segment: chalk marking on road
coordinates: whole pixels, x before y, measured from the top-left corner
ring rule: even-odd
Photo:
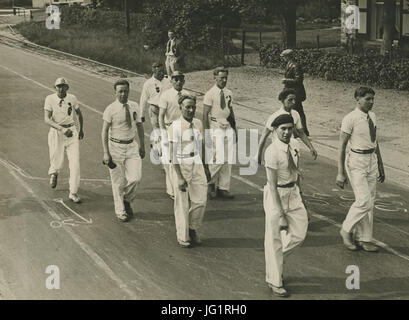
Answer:
[[[134,292],[127,288],[126,284],[118,277],[101,257],[87,244],[77,235],[69,228],[63,226],[64,229],[79,246],[94,262],[97,265],[122,289],[131,299],[137,299],[139,298]],[[0,162],[8,171],[23,187],[33,197],[54,220],[61,221],[61,219],[57,213],[40,198],[36,195],[32,188],[16,173],[13,167],[9,166],[7,162],[0,158]]]
[[[41,87],[53,92],[55,92],[55,90],[48,87],[42,84],[35,80],[29,78],[13,70],[2,65],[0,67],[4,69],[9,71],[23,78],[40,86]],[[409,256],[402,254],[391,248],[386,244],[374,239],[374,241],[386,250],[408,261],[409,261]],[[245,178],[236,175],[232,175],[232,177],[260,191],[264,189]],[[337,226],[341,226],[333,220],[315,213],[311,214],[320,219],[331,223]],[[95,112],[101,115],[104,113],[87,105],[79,101],[77,102],[90,110]],[[145,133],[145,136],[150,137],[149,135]],[[324,217],[326,219],[321,219]],[[314,187],[318,191],[318,190]]]
[[[53,199],[53,201],[61,204],[67,209],[86,223],[88,224],[92,224],[92,220],[91,218],[88,220],[83,217],[75,211],[65,204],[63,199],[61,198],[55,198],[57,199]]]

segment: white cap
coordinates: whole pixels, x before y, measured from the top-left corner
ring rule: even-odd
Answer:
[[[63,78],[58,78],[57,80],[56,78],[55,85],[55,86],[62,85],[67,85],[68,87],[68,82]]]

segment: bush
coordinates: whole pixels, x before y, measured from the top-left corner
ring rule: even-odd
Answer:
[[[390,61],[383,56],[375,54],[369,51],[365,51],[362,55],[356,55],[340,53],[332,53],[322,50],[310,49],[295,50],[295,58],[302,66],[306,73],[329,80],[334,80],[372,85],[378,86],[384,88],[393,88],[401,90],[409,90],[409,59],[400,57]],[[260,47],[260,58],[263,65],[267,67],[280,68],[284,68],[280,54],[283,48],[276,44],[271,44]]]

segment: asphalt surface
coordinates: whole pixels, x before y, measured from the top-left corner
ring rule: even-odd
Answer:
[[[102,113],[106,106],[114,100],[112,81],[55,61],[0,44],[0,295],[0,299],[190,299],[274,299],[265,283],[264,248],[264,215],[261,189],[265,182],[264,168],[260,167],[256,175],[240,176],[238,164],[233,168],[232,191],[237,197],[232,201],[214,200],[208,202],[202,231],[203,245],[192,249],[182,249],[177,245],[172,202],[165,193],[164,174],[160,167],[152,164],[147,156],[143,162],[143,177],[138,196],[134,203],[135,218],[127,223],[121,223],[115,218],[108,169],[101,164],[102,150],[100,134],[102,126]],[[388,183],[378,185],[378,199],[375,214],[374,236],[382,247],[379,253],[349,252],[343,246],[339,233],[339,226],[353,200],[351,189],[339,190],[334,183],[336,172],[335,162],[321,156],[314,162],[308,153],[303,153],[302,164],[304,175],[303,183],[309,210],[313,213],[306,241],[285,263],[285,282],[294,299],[409,299],[409,233],[408,190]],[[55,78],[65,76],[70,84],[69,92],[75,94],[80,101],[85,121],[85,138],[80,144],[82,183],[79,191],[84,203],[76,205],[68,201],[67,162],[56,189],[49,188],[47,172],[49,163],[47,140],[48,127],[43,123],[43,105],[45,96],[51,93]],[[360,271],[360,289],[352,290],[346,289],[346,268],[350,265],[358,266]],[[46,289],[46,268],[51,265],[58,266],[60,274],[60,290]],[[139,88],[133,88],[130,99],[139,101]],[[145,132],[150,133],[150,125],[145,125]]]

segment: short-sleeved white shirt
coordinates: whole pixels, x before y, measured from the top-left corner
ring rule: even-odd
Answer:
[[[288,165],[288,158],[287,151],[290,145],[290,149],[296,166],[298,164],[300,151],[299,144],[297,140],[292,138],[289,144],[284,143],[278,139],[274,139],[272,143],[267,148],[264,155],[265,159],[265,163],[266,171],[268,167],[269,168],[277,170],[277,184],[282,185],[287,184],[291,182],[295,182],[297,179],[297,173],[290,171]]]
[[[126,120],[126,111],[124,105],[117,100],[116,100],[108,106],[105,110],[103,114],[103,120],[111,124],[109,132],[110,137],[121,140],[130,140],[135,138],[136,130],[136,123],[140,123],[142,122],[141,118],[142,114],[138,104],[133,101],[128,101],[129,109],[131,117],[131,128],[128,127]]]
[[[48,95],[45,100],[44,109],[52,112],[52,120],[56,122],[57,124],[62,125],[66,125],[74,123],[74,108],[76,111],[79,107],[77,99],[74,95],[67,93],[66,97],[62,98],[58,97],[57,93],[53,93],[55,94]]]
[[[200,155],[201,151],[203,136],[203,126],[201,121],[197,118],[193,118],[192,123],[186,121],[182,115],[179,119],[175,120],[172,124],[168,129],[168,134],[169,140],[173,143],[176,150],[176,155],[188,155],[193,152],[196,155]]]
[[[376,117],[374,113],[370,111],[366,114],[358,108],[356,108],[345,116],[342,121],[341,127],[341,131],[351,135],[349,140],[349,144],[351,149],[360,150],[365,150],[375,148],[377,143],[371,141],[368,118],[368,114],[372,120],[376,129],[377,126]]]
[[[160,97],[163,92],[171,87],[170,79],[166,76],[160,81],[153,76],[144,83],[140,99],[140,106],[144,114],[149,105],[154,105],[158,106],[159,104]]]
[[[226,88],[222,89],[214,85],[209,91],[207,91],[204,97],[203,104],[211,107],[210,116],[217,119],[227,119],[230,114],[230,109],[228,108],[231,104],[233,100],[233,96],[232,91]],[[222,109],[221,106],[221,101],[220,96],[221,94],[221,90],[223,90],[224,95],[226,103],[226,108]]]
[[[178,102],[179,97],[179,92],[175,89],[173,87],[163,92],[160,98],[159,103],[159,107],[163,109],[165,109],[165,124],[170,124],[181,116],[181,113],[180,108]],[[181,90],[180,95],[187,95],[189,94],[186,90]]]

